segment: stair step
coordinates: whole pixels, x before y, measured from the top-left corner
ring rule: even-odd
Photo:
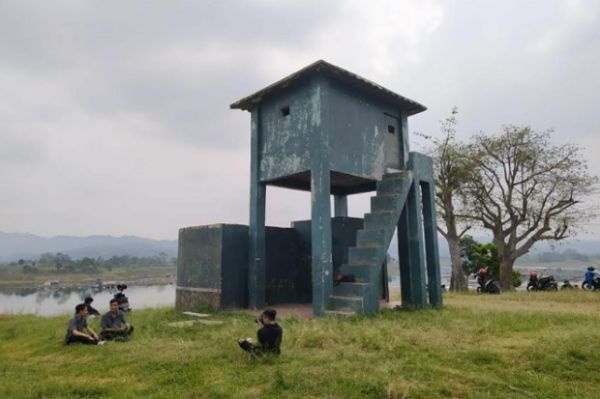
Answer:
[[[387,241],[387,231],[382,229],[362,229],[357,231],[357,238],[356,236],[357,247],[368,247],[377,246],[381,247],[385,245],[385,241]]]
[[[346,282],[341,282],[340,284],[334,285],[333,290],[333,295],[338,296],[359,296],[363,297],[369,288],[371,284],[364,282],[352,282],[354,283]]]
[[[326,316],[335,317],[351,317],[356,315],[356,312],[350,309],[346,309],[348,310],[325,310],[325,314]]]
[[[330,295],[330,302],[331,306],[335,309],[345,308],[350,309],[354,311],[361,312],[363,311],[363,298],[359,296],[344,296]]]
[[[341,274],[354,276],[357,282],[368,282],[373,280],[377,275],[377,267],[372,265],[368,265],[363,263],[364,264],[346,264],[341,266],[339,270]]]
[[[371,263],[377,263],[378,258],[381,251],[381,246],[376,247],[350,247],[348,254],[348,263],[354,264],[362,262]]]
[[[393,194],[400,192],[403,186],[407,180],[401,179],[389,179],[387,180],[381,180],[377,182],[377,191],[376,189],[377,195]]]
[[[382,175],[382,180],[401,180],[406,179],[411,177],[412,173],[412,171],[408,170],[401,170],[403,171],[399,171],[390,173],[386,173]]]
[[[395,212],[391,212],[377,211],[375,212],[365,214],[364,221],[364,225],[365,229],[388,229],[398,221],[394,220],[397,213]]]
[[[386,211],[390,212],[398,210],[402,204],[401,205],[400,200],[401,196],[392,194],[388,194],[384,195],[379,195],[371,197],[370,202],[371,200],[371,209],[374,211]]]

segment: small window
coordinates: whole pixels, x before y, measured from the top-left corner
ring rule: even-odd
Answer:
[[[388,133],[393,134],[395,133],[395,127],[392,125],[388,125],[388,129],[387,127]]]
[[[285,106],[280,109],[281,115],[285,117],[289,115],[290,113],[290,108],[289,106]]]

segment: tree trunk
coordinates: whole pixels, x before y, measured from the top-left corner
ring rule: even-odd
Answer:
[[[509,291],[514,290],[513,281],[513,270],[514,260],[507,256],[501,256],[499,262],[500,270],[500,286],[503,291]]]
[[[460,242],[458,237],[452,237],[448,236],[447,239],[450,254],[451,262],[451,270],[450,291],[464,291],[468,289],[467,279],[465,275],[463,270],[462,263],[460,255]]]

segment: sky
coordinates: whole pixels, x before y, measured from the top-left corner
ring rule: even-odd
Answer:
[[[478,132],[497,133],[504,124],[528,125],[538,130],[553,129],[555,143],[579,143],[594,175],[600,176],[600,108],[600,2],[593,0],[485,1],[410,0],[380,1],[272,1],[104,1],[100,2],[3,0],[0,4],[0,231],[43,235],[134,235],[158,239],[176,239],[180,227],[220,223],[248,223],[249,208],[250,120],[248,112],[228,109],[230,104],[321,58],[428,106],[428,110],[409,119],[412,150],[422,146],[414,132],[438,135],[440,121],[458,106],[459,136],[465,139]],[[267,224],[280,226],[310,217],[310,194],[271,187],[267,192]],[[359,216],[368,211],[368,194],[350,197],[350,215]],[[600,223],[592,221],[584,227],[584,236],[599,237]],[[591,206],[600,204],[600,196],[588,199]]]

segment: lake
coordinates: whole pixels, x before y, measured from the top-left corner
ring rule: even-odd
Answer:
[[[117,291],[113,290],[93,290],[82,288],[58,288],[54,289],[25,289],[6,292],[0,292],[0,314],[35,314],[41,316],[48,316],[73,313],[76,305],[82,302],[86,296],[91,295],[94,299],[92,305],[102,313],[108,310],[110,300]],[[167,285],[141,286],[130,286],[123,292],[128,296],[130,305],[133,310],[141,308],[170,306],[174,306],[175,300],[175,284]]]

